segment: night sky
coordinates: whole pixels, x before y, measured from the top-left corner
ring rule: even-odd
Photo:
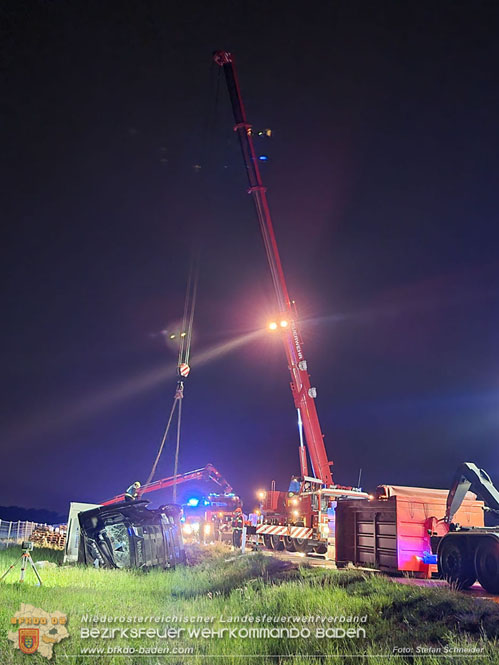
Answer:
[[[312,383],[318,390],[317,406],[337,483],[356,484],[360,466],[363,486],[371,491],[380,483],[448,487],[458,462],[474,461],[499,481],[499,257],[498,4],[491,2],[331,2],[327,3],[249,2],[92,1],[2,2],[2,318],[1,503],[66,511],[69,500],[100,501],[147,477],[165,425],[175,389],[175,350],[160,333],[180,319],[191,255],[199,251],[200,276],[190,376],[185,389],[180,468],[184,472],[212,462],[248,501],[274,478],[282,489],[298,469],[296,418],[284,354],[278,338],[264,332],[247,343],[195,366],[206,351],[265,326],[274,309],[271,281],[237,143],[225,83],[210,55],[217,48],[234,52],[248,115],[256,128],[272,128],[273,138],[257,142],[257,149],[270,157],[262,167],[291,296],[298,302]],[[158,476],[170,475],[173,465],[173,438],[167,443]]]

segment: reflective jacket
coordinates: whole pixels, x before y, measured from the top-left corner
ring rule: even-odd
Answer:
[[[125,493],[125,497],[129,497],[133,499],[137,499],[138,494],[138,490],[133,483],[126,491]]]

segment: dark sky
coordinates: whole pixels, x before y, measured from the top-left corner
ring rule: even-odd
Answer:
[[[249,118],[256,127],[272,127],[273,139],[257,147],[271,157],[263,167],[289,287],[303,318],[303,336],[328,451],[339,483],[355,484],[361,466],[366,489],[384,483],[447,487],[458,462],[471,459],[499,480],[499,305],[498,8],[496,2],[273,2],[29,1],[2,2],[2,324],[1,503],[65,510],[69,500],[97,501],[123,490],[132,480],[147,478],[170,408],[176,380],[168,370],[176,358],[159,333],[180,318],[192,247],[201,247],[199,292],[190,377],[186,386],[180,467],[184,472],[211,461],[247,499],[274,478],[283,489],[298,467],[296,422],[284,354],[278,340],[268,334],[195,367],[204,351],[266,325],[273,306],[271,282],[237,144],[226,90],[210,57],[215,48],[234,51]],[[171,473],[173,441],[168,442],[158,474]]]

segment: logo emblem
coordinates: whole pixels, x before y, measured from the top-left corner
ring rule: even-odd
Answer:
[[[10,620],[10,624],[13,629],[7,632],[7,637],[13,648],[26,654],[31,654],[35,653],[39,656],[52,659],[54,646],[62,640],[69,637],[67,627],[67,615],[57,611],[50,613],[26,603],[21,603],[21,608]]]
[[[22,652],[27,654],[31,654],[38,650],[39,642],[39,629],[27,628],[20,628],[18,632],[19,647]]]

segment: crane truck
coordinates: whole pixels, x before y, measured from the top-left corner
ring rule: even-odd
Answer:
[[[334,483],[331,468],[333,462],[329,460],[315,403],[317,391],[311,384],[295,302],[290,298],[276,239],[265,187],[262,180],[253,141],[253,129],[246,116],[232,53],[225,51],[215,51],[214,62],[221,67],[224,73],[235,122],[234,129],[238,136],[249,185],[248,191],[253,199],[271,274],[276,300],[276,321],[268,326],[281,336],[291,377],[291,389],[297,414],[299,430],[299,452],[300,474],[292,479],[287,492],[273,489],[265,491],[261,497],[263,523],[255,528],[257,533],[262,536],[267,548],[293,551],[325,553],[334,531],[333,518],[335,505],[338,500],[346,497],[363,499],[369,496],[358,488],[342,486]]]

